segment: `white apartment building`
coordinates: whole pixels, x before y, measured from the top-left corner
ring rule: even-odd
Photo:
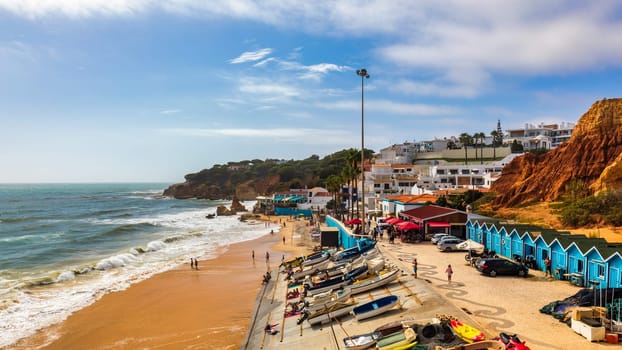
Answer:
[[[562,143],[570,139],[575,123],[563,122],[560,124],[547,124],[541,123],[537,125],[526,123],[522,129],[515,129],[507,130],[504,139],[504,144],[512,144],[516,139],[516,142],[522,145],[525,151],[533,150],[539,148],[553,149],[557,147]]]

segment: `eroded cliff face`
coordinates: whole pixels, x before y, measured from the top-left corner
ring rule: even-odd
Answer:
[[[234,186],[229,183],[221,185],[207,184],[198,182],[188,181],[183,183],[173,184],[164,191],[163,195],[181,199],[197,198],[198,199],[213,199],[211,200],[238,198],[241,200],[254,200],[258,196],[278,190],[283,190],[278,187],[279,183],[279,176],[267,176],[269,177],[260,178],[253,180]]]
[[[596,102],[579,120],[569,141],[559,147],[539,157],[529,153],[515,159],[505,167],[500,178],[494,182],[491,188],[497,195],[492,205],[498,207],[511,207],[519,204],[536,201],[552,201],[558,199],[565,191],[568,184],[576,179],[595,192],[622,188],[622,99],[606,99]]]

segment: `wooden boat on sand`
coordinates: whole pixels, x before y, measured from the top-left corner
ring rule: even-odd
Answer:
[[[453,318],[449,321],[449,325],[457,336],[466,342],[469,343],[477,342],[485,340],[485,337],[484,333],[472,326],[465,324],[458,320]]]
[[[396,280],[399,276],[400,270],[398,269],[387,271],[381,271],[379,275],[375,277],[370,279],[366,279],[359,282],[355,281],[351,286],[353,296],[354,295],[361,293],[380,287],[384,286]]]
[[[463,344],[450,347],[447,348],[443,347],[437,347],[437,349],[444,350],[506,350],[505,346],[501,342],[490,340],[483,340],[485,341],[480,341],[467,344]]]
[[[331,319],[345,315],[350,314],[357,304],[356,302],[349,301],[347,302],[339,302],[329,307],[324,308],[317,311],[308,315],[307,320],[309,324],[314,325],[320,323],[327,323],[331,321]]]
[[[349,287],[346,287],[342,290],[334,291],[329,294],[319,298],[313,298],[305,308],[309,312],[313,313],[326,307],[329,307],[339,302],[344,302],[348,300],[351,296],[351,291]]]
[[[399,304],[399,297],[395,295],[388,295],[390,296],[383,297],[361,305],[354,308],[352,312],[357,320],[359,321],[379,315],[393,308]]]
[[[401,347],[410,348],[406,346],[414,346],[413,342],[417,343],[416,342],[416,332],[411,328],[407,327],[398,331],[380,338],[376,341],[376,345],[377,349],[384,350],[397,349]]]
[[[343,338],[343,341],[347,350],[361,350],[370,349],[374,348],[376,344],[376,341],[379,337],[379,333],[370,333],[361,334]]]

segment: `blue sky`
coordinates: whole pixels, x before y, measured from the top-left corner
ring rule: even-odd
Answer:
[[[273,158],[303,159],[315,154],[322,157],[345,148],[360,148],[361,80],[355,69],[366,67],[371,77],[365,81],[365,146],[376,151],[395,143],[493,131],[499,118],[504,129],[521,127],[526,123],[576,122],[595,100],[622,96],[622,3],[615,1],[396,1],[107,0],[0,0],[0,182],[91,182],[148,181],[181,182],[185,174],[230,161]]]

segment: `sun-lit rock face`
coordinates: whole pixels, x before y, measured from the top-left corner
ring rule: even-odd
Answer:
[[[582,116],[573,130],[573,134],[568,142],[540,156],[529,153],[515,159],[505,167],[500,178],[493,183],[491,190],[498,194],[492,205],[499,207],[510,207],[525,203],[537,201],[552,201],[560,197],[566,190],[567,185],[576,179],[594,192],[622,188],[622,98],[599,100]]]

